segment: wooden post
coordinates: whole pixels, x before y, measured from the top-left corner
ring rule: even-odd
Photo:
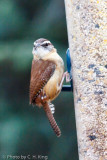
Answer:
[[[107,160],[107,52],[106,48],[107,42],[107,10],[106,12],[107,7],[106,0],[65,0],[66,15],[68,32],[70,52],[71,53],[73,72],[74,96],[75,108],[76,120],[77,132],[78,144],[79,156],[79,160]]]

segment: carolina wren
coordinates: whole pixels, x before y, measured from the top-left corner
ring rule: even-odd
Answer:
[[[31,71],[30,90],[30,104],[36,105],[40,107],[43,106],[44,109],[51,125],[54,131],[58,137],[61,135],[61,132],[53,116],[53,112],[51,110],[51,106],[54,111],[53,104],[50,103],[58,96],[61,90],[63,82],[65,76],[64,71],[64,64],[62,58],[58,55],[57,51],[49,40],[41,38],[34,42],[34,45],[32,53],[33,53],[33,58]]]

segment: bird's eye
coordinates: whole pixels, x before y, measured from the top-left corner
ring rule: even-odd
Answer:
[[[45,43],[45,46],[48,46],[48,43]]]
[[[49,43],[46,43],[42,44],[42,46],[46,47],[50,44]]]

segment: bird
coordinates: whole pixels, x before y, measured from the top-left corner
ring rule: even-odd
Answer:
[[[64,63],[62,58],[58,54],[56,49],[50,41],[44,38],[39,38],[41,39],[37,39],[34,43],[33,49],[32,51],[33,57],[31,69],[30,89],[29,94],[30,99],[30,103],[31,105],[35,105],[39,107],[43,107],[44,110],[47,116],[51,126],[53,129],[57,137],[60,137],[61,135],[61,131],[57,124],[53,115],[54,111],[54,106],[51,102],[58,96],[61,91],[64,79],[67,74],[67,72],[64,72]]]

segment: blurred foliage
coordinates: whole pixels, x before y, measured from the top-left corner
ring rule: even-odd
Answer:
[[[29,106],[29,90],[30,72],[32,60],[32,53],[33,42],[40,37],[49,39],[54,45],[58,50],[64,61],[66,61],[66,57],[65,53],[68,46],[67,41],[66,20],[65,15],[64,2],[61,0],[49,0],[45,1],[41,0],[0,0],[0,156],[7,155],[43,155],[48,156],[48,160],[65,160],[69,159],[76,160],[78,159],[77,146],[76,136],[75,121],[73,103],[73,94],[64,92],[59,95],[59,96],[54,102],[56,109],[55,118],[58,123],[62,131],[62,135],[59,139],[55,136],[50,126],[43,110],[44,109],[38,109],[37,107]],[[0,158],[1,160],[4,158]]]

